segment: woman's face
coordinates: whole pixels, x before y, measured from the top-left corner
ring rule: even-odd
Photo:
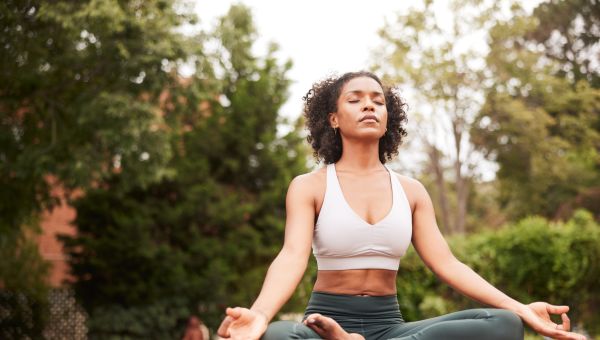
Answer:
[[[337,103],[337,112],[330,113],[330,126],[339,128],[338,132],[347,138],[374,139],[379,139],[385,134],[387,123],[387,111],[384,92],[382,88],[377,81],[369,77],[356,77],[347,82],[342,88]]]

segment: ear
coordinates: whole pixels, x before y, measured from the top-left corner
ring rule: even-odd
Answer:
[[[335,128],[339,127],[338,116],[337,118],[337,113],[334,112],[329,114],[329,120],[330,126]]]

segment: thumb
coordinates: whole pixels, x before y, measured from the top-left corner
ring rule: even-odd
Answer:
[[[559,306],[555,305],[547,304],[547,308],[548,312],[555,314],[559,314],[566,313],[569,311],[569,306],[563,306],[565,305]]]

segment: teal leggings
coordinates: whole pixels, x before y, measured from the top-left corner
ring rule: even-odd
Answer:
[[[402,318],[396,296],[358,296],[313,292],[305,312],[305,318],[312,313],[318,313],[333,318],[349,333],[359,333],[367,340],[392,340],[403,340],[407,339],[422,340],[442,339],[447,340],[469,340],[474,339],[501,340],[523,339],[524,333],[523,325],[520,318],[515,314],[509,311],[500,309],[470,309],[420,321],[410,322],[405,322]],[[278,321],[270,324],[261,340],[314,339],[321,339],[318,334],[308,327],[300,323],[289,321]]]

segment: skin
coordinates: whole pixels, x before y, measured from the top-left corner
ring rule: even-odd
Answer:
[[[392,195],[389,174],[378,158],[378,141],[386,132],[387,112],[382,88],[374,79],[367,77],[358,77],[350,80],[343,86],[338,102],[337,112],[332,112],[329,118],[332,128],[337,128],[342,137],[343,153],[336,165],[337,174],[345,199],[356,214],[369,224],[375,224],[387,215],[392,205]],[[284,245],[268,270],[261,292],[251,308],[227,308],[225,317],[218,331],[219,336],[228,339],[259,339],[276,313],[290,297],[304,274],[310,256],[314,226],[322,205],[326,188],[326,167],[316,171],[295,177],[290,184],[286,198],[286,223]],[[502,293],[453,256],[437,225],[432,200],[424,187],[418,180],[395,174],[399,180],[407,196],[413,215],[413,229],[412,244],[426,265],[442,280],[463,294],[486,305],[513,311],[536,332],[555,339],[586,339],[581,335],[570,332],[570,322],[567,316],[569,306],[554,306],[544,302],[523,304]],[[378,296],[396,294],[396,281],[397,271],[378,269],[359,269],[355,270],[318,271],[314,290],[339,294]],[[310,314],[304,322],[325,339],[363,339],[359,334],[347,334],[335,320],[319,314]],[[550,318],[550,314],[561,314],[562,324],[556,324]],[[366,116],[374,116],[375,119],[361,120]]]

